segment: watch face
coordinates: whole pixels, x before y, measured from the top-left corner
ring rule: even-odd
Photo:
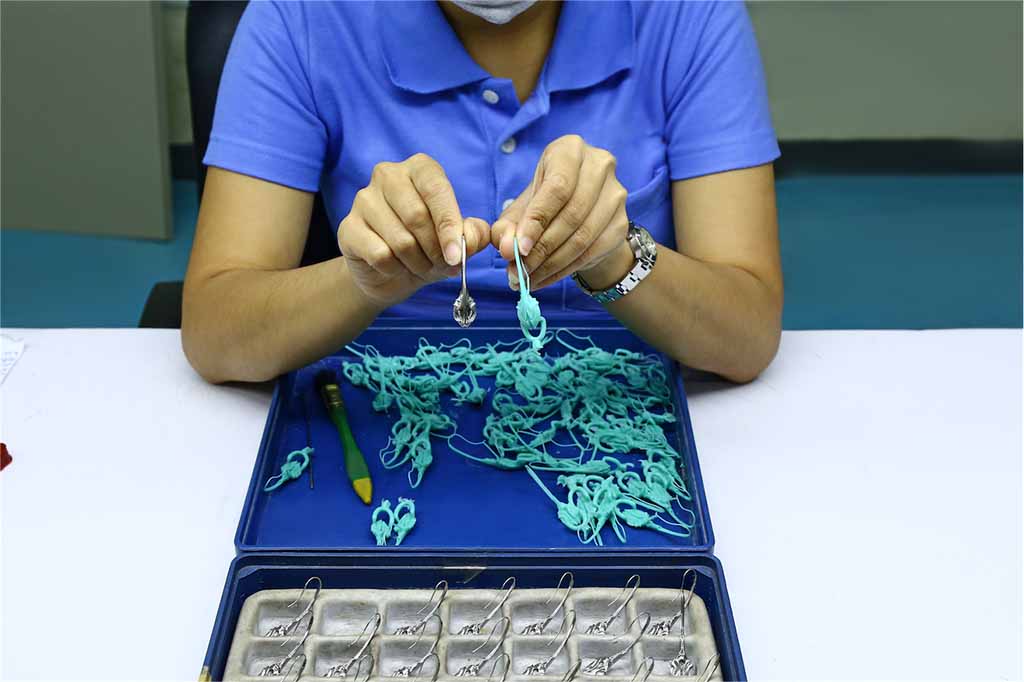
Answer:
[[[639,249],[636,249],[637,257],[649,260],[656,257],[657,246],[653,239],[647,230],[639,226],[633,225],[630,230],[630,237],[637,245]]]

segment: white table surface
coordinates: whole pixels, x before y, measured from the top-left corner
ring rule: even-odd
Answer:
[[[707,383],[689,385],[691,412],[711,513],[750,679],[1020,679],[1022,672],[1022,336],[1020,330],[919,332],[786,332],[779,356],[761,379],[744,387]],[[26,352],[0,388],[0,433],[15,459],[0,475],[0,670],[4,679],[194,679],[200,670],[233,549],[232,541],[270,399],[268,387],[214,387],[197,378],[183,357],[177,332],[152,330],[6,330],[27,342]]]

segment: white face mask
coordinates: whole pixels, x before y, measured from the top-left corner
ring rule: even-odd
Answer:
[[[479,17],[493,24],[505,24],[534,5],[537,0],[453,0],[454,4],[466,11]]]

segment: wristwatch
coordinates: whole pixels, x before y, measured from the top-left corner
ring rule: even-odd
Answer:
[[[600,303],[605,304],[618,300],[634,289],[653,269],[657,256],[657,244],[645,228],[630,221],[627,233],[627,240],[637,261],[634,266],[621,281],[612,287],[602,291],[595,291],[589,287],[578,273],[573,273],[572,278],[581,289]]]

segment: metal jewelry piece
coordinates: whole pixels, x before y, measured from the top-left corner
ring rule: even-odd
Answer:
[[[306,654],[300,652],[309,636],[311,628],[306,630],[303,636],[288,653],[280,661],[261,667],[257,673],[257,677],[273,677],[282,676],[291,672],[300,657],[302,660],[296,679],[300,676],[307,662]],[[288,642],[282,642],[282,647]]]
[[[424,657],[411,666],[403,666],[398,668],[392,675],[392,677],[401,678],[412,678],[417,677],[428,660],[434,658],[437,664],[432,680],[436,680],[440,667],[440,659],[434,649],[438,643],[436,642]]]
[[[623,611],[631,600],[638,588],[640,583],[640,579],[639,575],[633,575],[627,581],[623,589],[616,598],[609,602],[608,606],[612,608],[629,590],[629,593],[608,618],[593,623],[586,629],[585,634],[592,635],[603,635],[607,634],[608,629],[612,623]]]
[[[408,666],[402,666],[395,670],[391,677],[399,677],[404,678],[417,677],[428,660],[435,657],[439,670],[441,664],[440,659],[436,652],[441,636],[441,630],[443,626],[441,622],[440,616],[436,616],[439,623],[439,629],[433,642],[425,654],[417,661],[413,664]],[[407,649],[412,649],[418,645],[422,638],[425,631],[425,627],[420,629],[419,635],[416,639]],[[435,670],[434,678],[437,678],[438,670]],[[437,615],[432,613],[427,620]]]
[[[565,592],[561,600],[555,608],[545,619],[525,625],[521,631],[521,635],[536,635],[543,634],[544,631],[558,613],[563,609],[574,586],[574,575],[570,572],[565,572],[561,577],[555,589],[555,592],[562,588],[563,581],[568,577],[568,584],[565,589]],[[551,602],[555,595],[551,595],[544,603],[546,605]]]
[[[708,682],[717,670],[720,663],[720,654],[715,654],[707,663],[697,682]]]
[[[373,657],[367,654],[367,650],[378,631],[382,622],[381,614],[377,612],[371,618],[364,627],[356,641],[357,646],[362,638],[367,635],[366,640],[360,647],[354,656],[346,662],[335,665],[328,669],[325,674],[326,677],[347,677],[352,667],[358,665],[356,672],[357,677],[364,658],[368,656],[371,664],[370,670],[372,675]]]
[[[689,568],[683,573],[679,596],[680,608],[679,612],[672,617],[657,622],[652,625],[650,631],[650,635],[661,637],[668,636],[676,622],[682,620],[685,625],[685,612],[689,604],[693,597],[697,579],[697,575],[693,568]],[[691,584],[688,590],[685,586],[688,576],[692,577]],[[684,629],[681,625],[681,635],[685,635]]]
[[[427,604],[417,612],[417,615],[421,614],[429,608],[429,612],[417,623],[396,628],[393,635],[407,635],[418,634],[424,630],[430,619],[436,615],[446,597],[448,589],[448,584],[446,580],[441,580],[435,586],[428,600]],[[442,592],[437,603],[430,608],[434,598],[439,589]]]
[[[487,639],[477,647],[470,653],[475,653],[487,645],[501,628],[501,634],[494,646],[483,658],[476,662],[467,664],[460,667],[454,674],[455,677],[479,677],[481,668],[495,656],[502,647],[509,631],[510,627],[510,621],[506,616],[496,622],[496,623]]]
[[[523,675],[532,676],[545,675],[549,667],[557,658],[565,647],[575,628],[576,618],[575,611],[570,611],[563,621],[563,625],[565,633],[561,641],[552,654],[545,660],[526,666],[523,671]],[[563,628],[562,628],[549,640],[548,647],[554,642]],[[566,674],[567,679],[573,671],[573,667]],[[578,672],[580,666],[576,665],[574,670]]]
[[[692,658],[686,653],[685,640],[685,636],[681,634],[680,639],[680,647],[676,656],[669,661],[669,670],[672,676],[692,676],[697,674],[696,665]]]
[[[509,577],[503,584],[501,589],[505,590],[504,595],[492,608],[481,621],[464,626],[458,632],[459,635],[480,635],[488,623],[507,601],[515,588],[515,577]],[[484,606],[485,611],[491,607],[497,596]]]
[[[639,668],[632,678],[632,682],[647,682],[653,673],[654,671],[654,660],[651,656],[643,660]]]
[[[499,682],[504,682],[507,680],[508,674],[511,668],[511,657],[506,653],[502,653],[501,655],[495,658],[490,674],[488,676],[488,682],[490,682],[494,676],[499,661],[504,661],[504,666],[502,675]]]
[[[469,327],[475,320],[477,316],[476,302],[468,293],[466,277],[466,241],[464,233],[461,240],[461,264],[462,286],[460,294],[453,303],[453,316],[456,322],[463,328]]]
[[[578,674],[582,665],[582,661],[577,660],[569,669],[562,678],[559,682],[571,682]]]
[[[269,637],[283,637],[290,636],[299,626],[307,616],[312,616],[312,612],[313,608],[322,588],[322,582],[320,578],[315,576],[307,580],[300,594],[295,600],[288,604],[286,608],[292,608],[299,603],[310,586],[315,581],[317,584],[313,595],[308,605],[289,623],[276,625],[268,630],[264,636]]]
[[[650,625],[650,616],[647,612],[639,615],[636,619],[628,624],[627,629],[627,633],[634,623],[642,619],[646,619],[639,633],[630,644],[617,653],[607,656],[594,659],[585,665],[582,670],[586,674],[600,676],[604,676],[608,675],[612,668],[617,662],[630,653],[646,632]],[[622,637],[618,637],[612,641],[616,641]]]

